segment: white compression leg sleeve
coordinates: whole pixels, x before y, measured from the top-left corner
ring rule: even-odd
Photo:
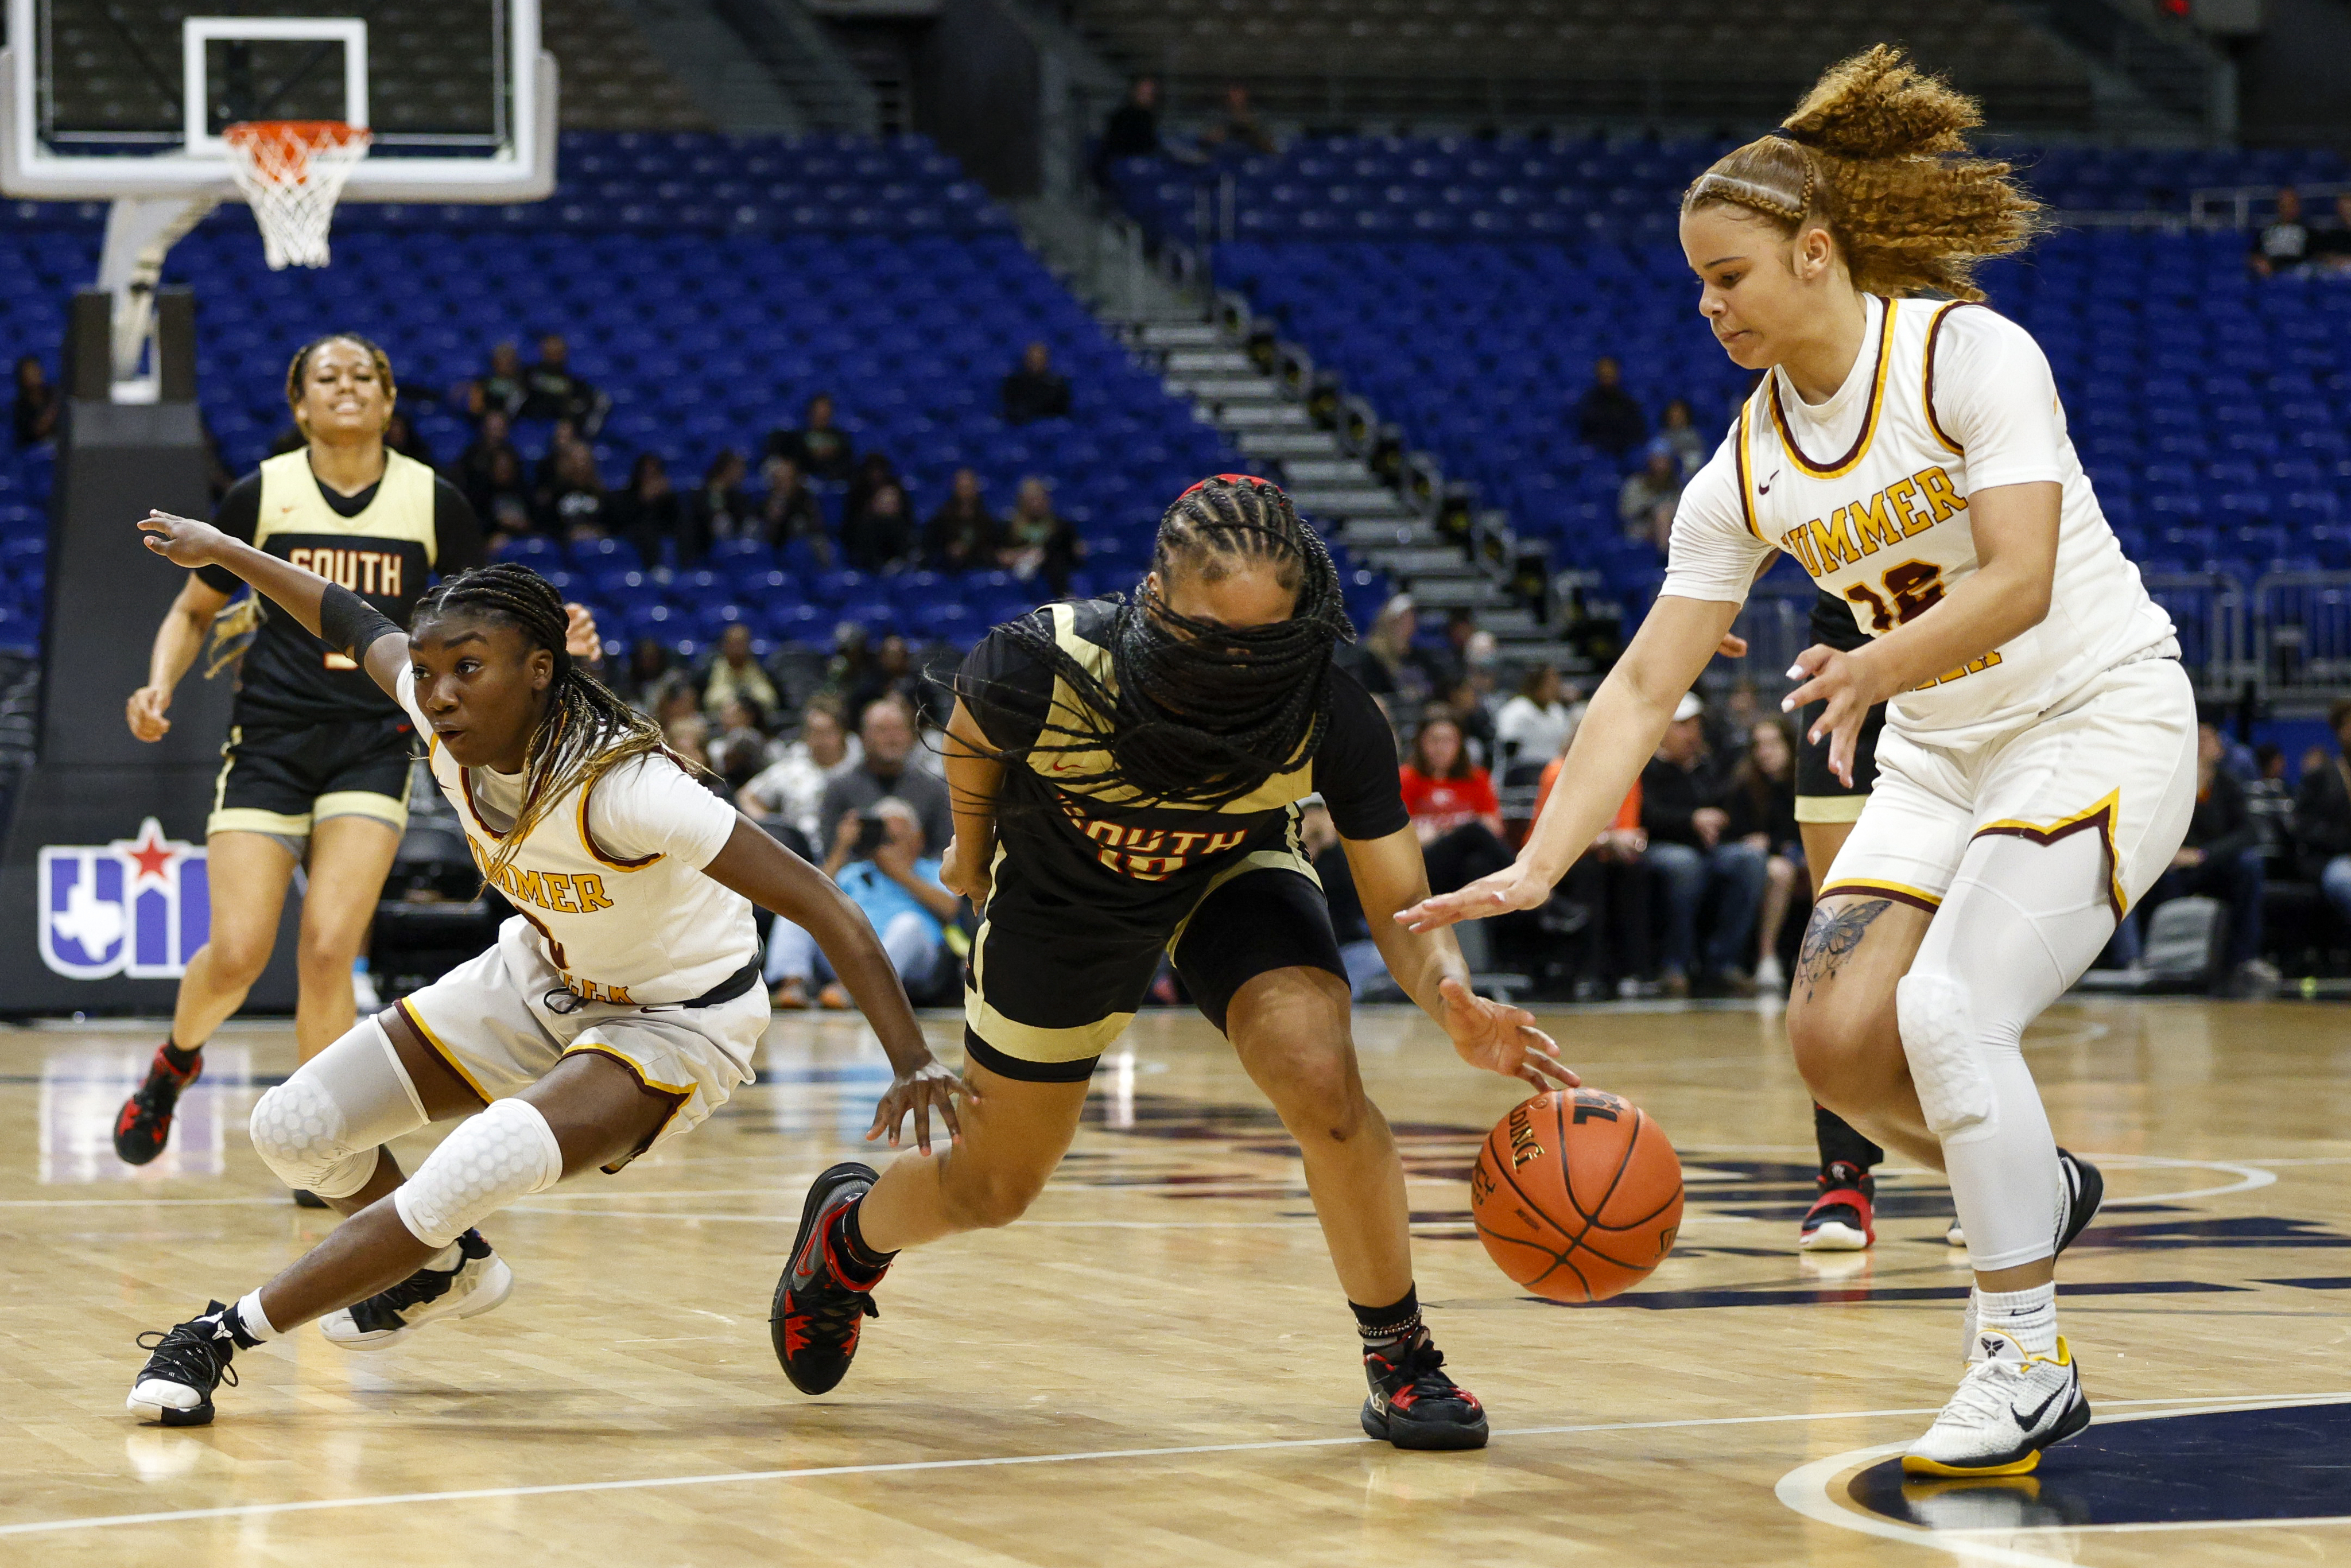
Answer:
[[[420,1098],[380,1023],[370,1017],[259,1099],[250,1118],[249,1132],[256,1150],[287,1186],[329,1198],[347,1197],[360,1191],[375,1174],[378,1146],[427,1122]]]
[[[481,1220],[518,1198],[551,1188],[563,1176],[562,1154],[550,1126],[536,1107],[518,1098],[499,1099],[455,1130],[392,1196],[395,1207],[407,1229],[434,1249],[445,1248]]]
[[[2105,844],[2095,832],[2085,830],[2045,845],[2007,835],[1987,835],[1973,841],[1897,992],[1897,1016],[1903,1044],[1929,1126],[1941,1139],[1951,1189],[1976,1271],[2002,1270],[2052,1256],[2067,1199],[2050,1127],[2020,1042],[2024,1029],[2089,967],[2114,931]]]

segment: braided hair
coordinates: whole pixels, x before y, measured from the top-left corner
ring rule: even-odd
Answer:
[[[501,622],[520,631],[529,645],[549,651],[556,665],[546,713],[531,735],[526,753],[523,796],[513,823],[484,868],[492,880],[510,862],[523,841],[567,791],[587,788],[624,761],[664,750],[662,732],[590,674],[576,665],[567,650],[568,612],[555,588],[535,571],[517,563],[499,562],[462,571],[438,583],[420,598],[412,620],[419,625],[429,616],[463,613]]]
[[[1103,754],[1110,761],[1088,784],[1090,792],[1125,789],[1148,800],[1217,808],[1248,796],[1276,774],[1303,767],[1316,755],[1329,725],[1332,651],[1354,634],[1345,615],[1338,573],[1325,547],[1278,486],[1251,476],[1220,475],[1187,488],[1163,515],[1154,552],[1155,579],[1164,585],[1180,570],[1212,583],[1252,563],[1270,563],[1281,588],[1297,595],[1290,616],[1265,626],[1233,628],[1192,619],[1173,609],[1148,580],[1115,612],[1110,629],[1111,678],[1107,680],[1060,645],[1048,617],[1023,617],[1004,628],[1015,643],[1057,674],[1078,699],[1076,716],[1057,706],[1030,752]]]

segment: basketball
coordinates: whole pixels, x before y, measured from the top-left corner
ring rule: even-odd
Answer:
[[[1542,1093],[1515,1107],[1497,1123],[1482,1145],[1471,1180],[1471,1206],[1477,1232],[1492,1260],[1512,1281],[1541,1296],[1566,1302],[1593,1302],[1614,1296],[1646,1277],[1671,1250],[1681,1218],[1684,1197],[1681,1168],[1673,1146],[1648,1114],[1622,1096],[1587,1088]]]

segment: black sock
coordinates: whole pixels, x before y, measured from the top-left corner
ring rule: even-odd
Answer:
[[[240,1349],[252,1349],[263,1342],[245,1327],[236,1304],[233,1303],[222,1311],[220,1321],[229,1329],[234,1343]]]
[[[1885,1151],[1828,1109],[1816,1103],[1814,1110],[1815,1132],[1822,1170],[1840,1161],[1853,1165],[1865,1174],[1885,1160]]]
[[[862,1197],[846,1207],[832,1223],[831,1238],[837,1247],[837,1257],[855,1283],[862,1284],[879,1277],[897,1256],[896,1252],[881,1252],[868,1247],[857,1222]]]
[[[197,1066],[201,1060],[202,1046],[184,1051],[168,1040],[161,1048],[162,1057],[175,1071],[184,1075]]]
[[[1350,1301],[1350,1306],[1357,1320],[1359,1333],[1366,1351],[1384,1351],[1414,1338],[1422,1331],[1422,1316],[1416,1288],[1410,1288],[1399,1301],[1384,1307],[1366,1307]]]

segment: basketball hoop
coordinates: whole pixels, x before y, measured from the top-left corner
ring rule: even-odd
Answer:
[[[329,231],[338,197],[357,163],[368,154],[371,131],[340,121],[240,121],[222,132],[235,182],[255,214],[265,241],[267,266],[277,271],[290,266],[322,267],[329,263]]]

